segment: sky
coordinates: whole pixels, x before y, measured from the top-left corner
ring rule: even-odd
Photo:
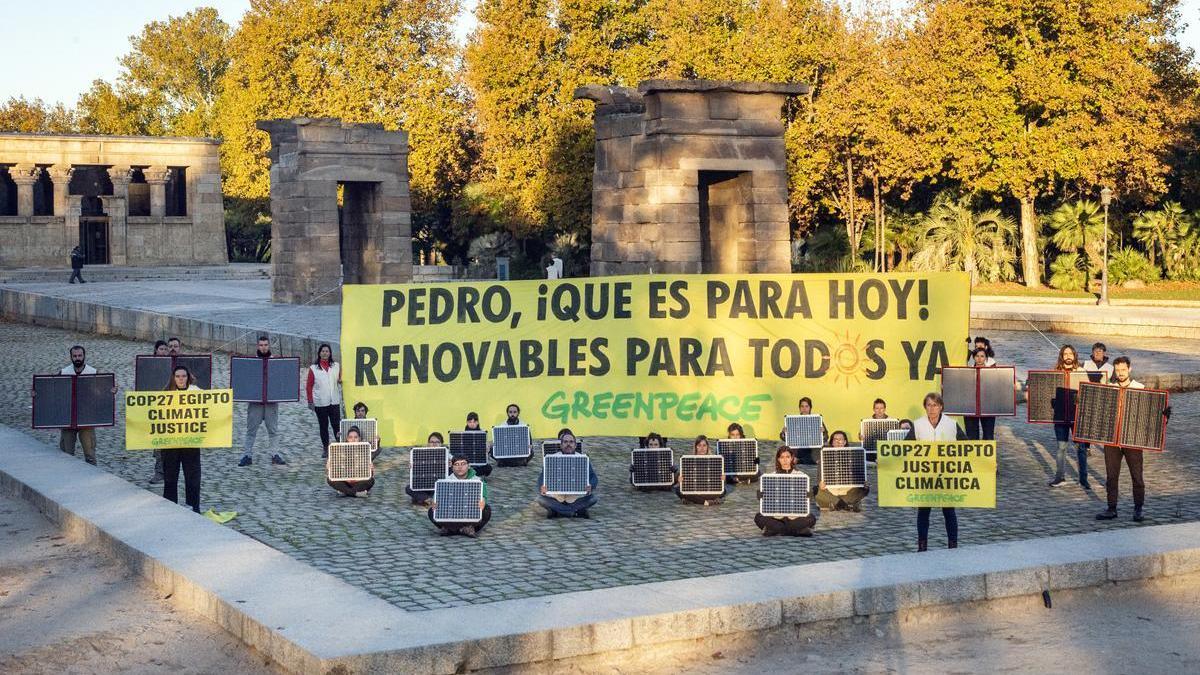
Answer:
[[[95,79],[115,80],[119,72],[118,59],[129,50],[129,36],[139,33],[146,23],[185,13],[200,5],[215,7],[226,22],[236,25],[250,4],[249,0],[123,0],[119,3],[93,0],[43,0],[5,3],[4,21],[0,23],[0,45],[4,46],[5,58],[0,59],[0,101],[19,96],[73,105],[81,93],[87,90]],[[1181,13],[1185,22],[1190,23],[1182,37],[1183,42],[1200,54],[1200,0],[1181,0]],[[464,0],[464,11],[455,28],[459,38],[463,40],[474,26],[473,9],[476,0]]]

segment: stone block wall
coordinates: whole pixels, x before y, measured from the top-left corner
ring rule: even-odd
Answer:
[[[595,101],[595,161],[593,190],[591,271],[596,275],[655,272],[666,273],[790,272],[790,233],[788,222],[786,159],[781,112],[786,97],[807,92],[807,85],[692,80],[684,81],[653,80],[641,83],[638,89],[592,85],[578,89],[574,96]]]
[[[408,171],[408,134],[402,131],[385,131],[381,125],[345,124],[337,119],[296,119],[261,121],[257,126],[271,136],[272,301],[296,304],[330,304],[339,302],[342,283],[366,284],[404,282],[412,280],[411,211]],[[338,211],[339,184],[342,188],[343,207]]]

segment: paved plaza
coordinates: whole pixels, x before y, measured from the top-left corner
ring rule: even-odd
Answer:
[[[494,518],[478,540],[436,537],[423,509],[410,506],[403,490],[407,477],[407,450],[386,448],[377,466],[378,484],[369,499],[343,499],[325,485],[315,417],[302,403],[281,405],[281,449],[291,464],[280,468],[267,463],[266,429],[260,431],[255,465],[238,469],[239,450],[205,450],[202,507],[240,513],[229,526],[411,611],[759,569],[911,551],[915,546],[915,513],[906,509],[878,509],[870,496],[862,513],[824,513],[813,539],[763,538],[751,522],[757,506],[753,488],[740,487],[719,507],[683,505],[670,493],[635,493],[627,482],[629,438],[587,438],[586,443],[600,476],[599,501],[591,520],[548,520],[534,502],[537,467],[497,468],[489,480]],[[1053,490],[1045,486],[1053,472],[1053,432],[1050,427],[1025,425],[1020,417],[997,424],[1002,453],[997,510],[965,510],[960,516],[962,546],[1134,526],[1128,480],[1122,483],[1122,518],[1099,524],[1092,516],[1103,507],[1103,460],[1093,451],[1090,479],[1096,493],[1086,493],[1074,485]],[[148,352],[148,344],[10,323],[0,323],[0,423],[28,430],[30,375],[57,371],[66,361],[66,347],[77,342],[89,347],[89,364],[116,373],[121,389],[132,386],[134,355]],[[1147,525],[1200,520],[1200,461],[1194,454],[1200,393],[1172,395],[1173,414],[1166,453],[1147,458]],[[1107,339],[1114,354],[1129,353],[1138,371],[1197,372],[1197,344],[1179,340]],[[147,489],[153,462],[149,452],[123,450],[122,419],[115,428],[98,430],[99,466]],[[1023,368],[1051,366],[1054,352],[1038,333],[992,333],[1002,363],[1010,353]],[[219,354],[214,360],[216,382],[228,382],[228,359]],[[931,546],[945,546],[939,517],[935,516]],[[243,415],[239,404],[234,427],[235,444],[241,445]],[[54,447],[57,433],[37,431],[32,434]],[[1086,336],[1048,336],[1082,345],[1092,340]],[[762,443],[763,465],[768,465],[776,444]],[[717,429],[696,429],[697,433],[720,435]],[[480,411],[488,425],[494,411]]]

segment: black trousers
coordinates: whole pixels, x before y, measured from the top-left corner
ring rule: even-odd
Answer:
[[[334,405],[315,407],[314,410],[318,419],[319,431],[323,450],[328,448],[330,441],[330,430],[332,430],[335,441],[340,441],[340,424],[341,420],[339,403]]]
[[[445,528],[453,532],[457,532],[467,526],[473,526],[477,533],[481,531],[489,521],[491,516],[491,510],[490,505],[485,504],[480,521],[474,523],[466,522],[440,522],[434,519],[433,512],[433,508],[428,509],[428,518],[435,526]]]
[[[185,484],[185,503],[198,513],[200,512],[201,457],[199,449],[174,449],[162,451],[164,474],[163,497],[178,504],[178,476],[181,467],[183,471]]]
[[[948,542],[952,542],[956,543],[958,538],[958,524],[956,510],[953,508],[942,508],[942,510]],[[930,526],[930,518],[932,509],[929,507],[918,507],[918,540],[927,540]]]
[[[770,517],[757,514],[753,518],[758,529],[766,531],[773,535],[782,536],[811,536],[811,531],[816,523],[816,518],[811,515],[805,517],[790,519]]]
[[[69,283],[74,283],[77,278],[81,283],[84,283],[84,279],[82,278],[81,271],[82,268],[73,268]]]
[[[1118,505],[1119,487],[1122,458],[1129,468],[1135,508],[1143,507],[1145,499],[1145,487],[1143,474],[1144,456],[1143,451],[1124,448],[1117,446],[1104,446],[1104,454],[1106,470],[1106,489],[1107,505],[1109,509],[1115,511]]]
[[[972,417],[968,416],[964,418],[964,425],[966,434],[968,440],[995,440],[995,424],[996,418],[991,416],[979,417]]]

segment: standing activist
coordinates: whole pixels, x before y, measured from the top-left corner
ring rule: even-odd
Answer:
[[[178,504],[178,483],[180,468],[183,472],[185,485],[185,503],[196,513],[200,513],[201,456],[199,447],[161,450],[164,478],[163,497]],[[171,379],[166,388],[167,391],[200,390],[187,367],[180,365],[173,369]]]
[[[278,454],[277,447],[278,423],[278,403],[247,403],[247,417],[244,441],[244,454],[238,464],[239,468],[253,464],[252,454],[259,425],[266,424],[269,438],[269,449],[271,453],[271,463],[277,465],[284,465],[288,463]],[[268,336],[260,335],[257,339],[256,356],[262,359],[269,359],[272,355]]]
[[[940,394],[932,392],[925,396],[923,403],[927,416],[916,419],[913,424],[912,440],[945,441],[966,440],[966,435],[949,416],[943,416],[944,403]],[[931,507],[918,507],[918,552],[926,552],[931,513]],[[956,508],[942,508],[947,536],[948,548],[957,548],[958,530]]]
[[[1142,450],[1106,444],[1104,451],[1106,474],[1106,485],[1107,509],[1096,515],[1096,520],[1111,520],[1117,518],[1118,491],[1122,458],[1129,468],[1134,502],[1134,514],[1132,519],[1135,523],[1144,521],[1143,509],[1145,498],[1145,490],[1143,473],[1144,461],[1144,454]],[[1127,389],[1144,389],[1145,385],[1133,379],[1131,373],[1131,362],[1128,357],[1122,356],[1112,361],[1113,375],[1112,383],[1119,387]],[[1171,409],[1167,407],[1162,414],[1169,419]]]
[[[1054,422],[1054,430],[1057,443],[1056,472],[1055,476],[1049,484],[1050,488],[1065,485],[1066,454],[1071,441],[1073,421],[1064,420]],[[1083,371],[1083,367],[1079,362],[1075,349],[1072,345],[1062,345],[1054,369],[1066,373]],[[1092,490],[1087,475],[1087,463],[1088,449],[1086,444],[1075,443],[1078,466],[1079,484],[1085,490]]]
[[[996,418],[992,416],[963,416],[966,435],[968,440],[995,440],[995,426]],[[977,347],[972,354],[973,359],[972,366],[976,368],[986,368],[995,367],[996,363],[989,353],[990,348]]]
[[[96,444],[95,429],[90,427],[68,427],[60,430],[60,451],[75,456],[76,440],[82,446],[85,461],[93,466],[97,464],[95,448]],[[86,364],[86,349],[80,345],[75,345],[68,350],[71,363],[60,370],[60,375],[90,375],[98,373],[95,368]]]
[[[327,458],[331,430],[335,441],[340,440],[341,408],[341,378],[340,365],[334,360],[330,344],[324,343],[318,347],[317,360],[308,368],[306,388],[308,405],[316,414],[322,446],[322,459]]]

